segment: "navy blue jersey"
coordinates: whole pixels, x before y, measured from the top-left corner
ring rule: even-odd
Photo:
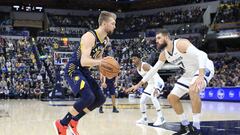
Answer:
[[[68,63],[66,67],[69,70],[67,71],[70,76],[71,76],[75,69],[83,69],[83,67],[82,67],[80,62],[81,58],[81,42],[80,44],[77,48],[77,50],[73,53],[71,58],[70,58]],[[99,37],[95,30],[90,30],[92,31],[88,31],[90,32],[94,35],[96,39],[95,42],[95,46],[93,47],[91,52],[90,55],[93,59],[97,58],[104,50],[106,46],[107,42],[106,38],[104,41],[100,41]]]
[[[106,82],[107,86],[109,84],[114,84],[115,82],[115,77],[111,79],[106,78]]]

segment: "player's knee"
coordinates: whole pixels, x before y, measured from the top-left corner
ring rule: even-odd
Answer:
[[[150,97],[152,101],[157,100],[157,97],[156,97],[152,95],[151,97]]]
[[[167,97],[168,102],[170,102],[170,101],[172,97],[170,93]]]
[[[92,104],[92,102],[93,104],[96,98],[94,94],[92,93],[90,93],[82,97],[83,101],[84,101],[86,106],[88,106]]]
[[[88,96],[81,97],[77,102],[73,105],[75,110],[78,110],[76,111],[80,112],[85,108],[86,108],[92,104],[94,103],[95,97],[94,95],[90,94],[88,94]]]
[[[87,100],[88,104],[90,105],[94,102],[96,98],[94,94],[90,94],[92,95],[88,97]]]
[[[102,105],[105,103],[106,99],[106,98],[103,94],[102,96],[98,96],[96,100],[95,101],[97,107],[103,106]]]
[[[191,91],[191,93],[189,90],[189,93],[190,99],[196,101],[200,102],[201,100],[199,93],[195,91]]]
[[[196,89],[193,88],[195,87],[190,87],[189,90],[189,96],[192,97],[198,96],[198,93]]]
[[[172,104],[179,101],[179,97],[176,96],[172,94],[169,94],[167,98],[170,104]]]

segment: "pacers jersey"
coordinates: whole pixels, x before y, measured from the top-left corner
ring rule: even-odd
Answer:
[[[176,45],[179,39],[173,41],[173,48],[171,53],[169,53],[165,48],[165,56],[168,62],[173,63],[171,64],[177,65],[184,69],[185,71],[185,75],[187,75],[192,76],[197,70],[198,72],[199,66],[198,59],[197,57],[193,57],[186,53],[182,53],[177,49]],[[213,66],[213,62],[211,60],[207,59],[207,61],[206,66],[208,67],[209,66]]]
[[[148,84],[155,84],[155,82],[161,82],[162,85],[164,82],[160,76],[159,77],[158,73],[154,74],[154,75],[148,82]],[[146,62],[142,62],[141,69],[138,69],[137,67],[137,71],[143,78],[147,73],[147,71],[144,71],[143,66],[144,64],[148,64]],[[152,69],[152,66],[151,67]]]
[[[114,77],[110,79],[106,78],[106,84],[114,84],[115,82],[116,77]]]
[[[81,45],[82,45],[80,41],[80,45],[76,48],[78,49],[73,53],[71,58],[70,58],[68,63],[66,67],[69,70],[67,71],[70,76],[74,70],[77,69],[81,69],[85,67],[82,67],[80,62],[81,58]],[[95,59],[101,55],[106,47],[107,43],[107,41],[105,38],[104,41],[102,41],[100,40],[98,35],[96,31],[94,30],[90,30],[92,31],[88,31],[90,32],[94,35],[96,40],[95,39],[95,44],[91,51],[90,56],[94,59]]]

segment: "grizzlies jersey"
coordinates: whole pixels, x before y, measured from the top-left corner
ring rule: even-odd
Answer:
[[[78,49],[73,53],[71,58],[70,58],[68,63],[66,67],[68,74],[71,76],[75,69],[82,69],[85,67],[82,67],[80,62],[81,58],[81,45],[82,45],[80,41],[80,45],[76,48]],[[95,44],[91,51],[90,56],[94,59],[95,59],[100,56],[106,47],[107,43],[107,41],[105,38],[104,41],[102,41],[100,40],[98,35],[96,31],[94,30],[90,30],[92,31],[88,31],[90,32],[94,35],[96,40],[95,39]]]
[[[165,48],[165,56],[168,62],[173,63],[171,64],[177,65],[184,69],[185,71],[185,75],[187,75],[192,76],[197,70],[198,72],[199,66],[199,65],[197,57],[192,57],[191,55],[184,53],[182,53],[178,50],[176,45],[179,39],[173,41],[173,49],[171,53],[169,53]],[[212,69],[213,65],[213,62],[211,60],[207,59],[206,66],[206,68],[208,68]]]

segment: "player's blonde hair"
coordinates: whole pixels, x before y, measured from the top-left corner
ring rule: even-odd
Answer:
[[[107,11],[101,11],[101,12],[98,19],[99,26],[102,25],[103,21],[107,21],[110,19],[108,18],[113,18],[115,21],[117,17],[115,13]]]

